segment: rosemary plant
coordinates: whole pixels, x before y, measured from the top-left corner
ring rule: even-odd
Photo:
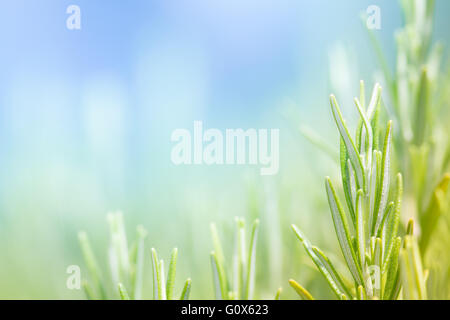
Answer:
[[[211,260],[215,293],[216,299],[225,300],[252,300],[254,296],[256,261],[256,244],[258,232],[259,221],[255,220],[252,226],[248,251],[246,247],[246,241],[245,222],[243,218],[236,218],[236,238],[231,279],[229,276],[231,266],[225,264],[225,259],[220,239],[215,224],[211,224],[211,229],[214,249],[211,253]],[[279,297],[280,290],[276,296]]]
[[[390,182],[390,168],[392,129],[392,121],[388,122],[382,144],[380,140],[379,118],[381,95],[381,87],[376,83],[369,103],[366,107],[364,82],[360,82],[360,98],[355,98],[355,104],[360,116],[355,139],[351,137],[335,97],[330,97],[332,113],[341,138],[340,159],[342,182],[346,205],[345,210],[329,177],[325,178],[325,186],[334,225],[339,244],[352,280],[350,281],[340,274],[326,255],[318,248],[313,246],[296,226],[292,226],[295,233],[304,246],[307,252],[334,292],[339,299],[394,299],[398,297],[401,285],[398,265],[401,242],[398,232],[402,193],[402,176],[398,173],[395,184],[395,191]],[[290,280],[291,285],[303,299],[313,299],[312,295],[294,280]]]
[[[163,260],[159,260],[157,254],[156,250],[152,248],[153,276],[153,290],[154,300],[172,300],[174,295],[174,287],[176,271],[176,266],[178,250],[176,248],[172,250],[167,277],[167,281],[165,281],[164,274],[165,276],[164,262]],[[191,279],[188,278],[185,283],[181,294],[179,300],[187,300],[189,297],[191,286]]]
[[[425,253],[434,229],[441,214],[445,213],[446,205],[445,195],[449,179],[450,149],[447,127],[450,120],[450,115],[446,109],[449,105],[450,75],[449,69],[442,65],[443,46],[439,43],[432,44],[431,39],[433,22],[434,0],[417,0],[411,1],[401,0],[401,4],[404,13],[405,27],[396,33],[397,51],[397,61],[395,73],[391,73],[385,62],[385,58],[375,37],[371,33],[371,38],[376,48],[382,67],[384,79],[388,87],[393,108],[392,113],[399,124],[399,129],[394,136],[398,150],[397,154],[398,164],[402,171],[406,173],[407,184],[406,193],[407,200],[411,205],[408,209],[413,210],[418,219],[420,226],[420,238],[419,242],[421,251]]]
[[[381,47],[373,33],[369,33],[379,59],[384,79],[388,89],[392,107],[391,112],[399,126],[393,137],[397,148],[396,163],[401,171],[405,173],[405,203],[408,214],[415,216],[418,222],[419,247],[423,257],[426,255],[432,242],[432,252],[426,260],[432,269],[432,286],[436,287],[443,283],[442,290],[435,290],[434,298],[450,298],[450,262],[444,253],[450,244],[449,229],[450,214],[447,190],[450,179],[450,144],[448,124],[450,120],[450,64],[445,65],[442,61],[444,47],[439,43],[432,43],[434,0],[401,0],[405,23],[404,27],[396,33],[397,57],[394,72],[389,69]]]
[[[84,280],[82,284],[88,299],[111,299],[120,298],[125,300],[132,299],[142,299],[142,294],[144,279],[144,262],[145,256],[144,241],[147,235],[146,230],[141,226],[137,226],[137,238],[133,244],[128,247],[122,213],[113,213],[108,215],[107,219],[110,227],[110,245],[108,250],[109,266],[111,277],[110,281],[105,280],[104,276],[98,263],[87,235],[84,231],[79,233],[79,238],[80,244],[89,275],[91,279],[91,284]],[[166,284],[164,280],[164,262],[157,259],[156,251],[152,249],[154,293],[154,299],[172,299],[173,295],[177,256],[178,251],[175,248],[172,252]],[[189,296],[191,282],[190,278],[186,282],[180,299],[187,299]]]
[[[122,214],[120,213],[112,213],[107,216],[110,229],[110,245],[108,251],[109,265],[111,277],[111,281],[106,281],[92,249],[87,235],[84,231],[79,233],[79,238],[80,244],[86,265],[88,269],[91,280],[91,285],[87,281],[83,281],[83,285],[86,295],[89,299],[105,299],[121,297],[125,294],[133,299],[141,299],[142,295],[144,254],[144,243],[147,233],[142,226],[137,226],[137,239],[129,249]]]

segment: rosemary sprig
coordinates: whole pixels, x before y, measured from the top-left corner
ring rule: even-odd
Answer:
[[[337,192],[330,177],[325,178],[325,188],[336,234],[347,267],[353,281],[349,281],[336,269],[331,261],[319,248],[312,246],[300,230],[294,224],[292,227],[296,235],[338,299],[374,299],[397,298],[399,285],[398,259],[400,239],[398,235],[398,230],[402,193],[402,178],[400,174],[397,175],[395,191],[390,182],[390,163],[392,143],[392,121],[388,122],[382,144],[378,129],[378,115],[380,111],[381,87],[376,84],[366,110],[364,82],[360,84],[360,99],[355,98],[355,104],[360,116],[360,121],[355,138],[351,137],[336,99],[332,94],[330,98],[332,113],[341,138],[341,169],[346,208],[341,203]],[[313,297],[302,287],[291,279],[290,284],[301,297],[308,299]],[[353,282],[353,286],[348,285]]]
[[[221,243],[215,224],[211,224],[211,230],[213,241],[214,249],[211,253],[211,261],[213,273],[213,279],[216,299],[231,300],[237,299],[250,300],[254,298],[254,293],[256,270],[256,247],[259,224],[259,220],[255,220],[252,226],[251,230],[249,246],[247,252],[246,242],[245,221],[241,218],[236,218],[236,240],[233,258],[233,267],[230,279],[228,275],[232,266],[225,266],[225,260]]]

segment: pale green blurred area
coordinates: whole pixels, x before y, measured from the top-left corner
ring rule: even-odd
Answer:
[[[328,104],[328,93],[335,92],[352,127],[357,115],[351,103],[360,79],[366,79],[368,89],[373,83],[377,64],[358,14],[372,3],[382,7],[382,29],[378,32],[391,63],[393,59],[393,33],[402,23],[400,11],[395,1],[349,1],[339,5],[332,1],[233,1],[216,3],[197,0],[190,4],[158,1],[113,2],[108,6],[79,1],[83,14],[90,18],[79,34],[64,30],[66,2],[43,1],[40,5],[17,1],[0,4],[0,66],[3,71],[0,79],[0,299],[84,299],[82,290],[69,290],[66,285],[68,265],[80,265],[83,278],[88,278],[77,240],[77,231],[86,230],[107,277],[108,228],[105,214],[118,210],[123,211],[129,239],[134,239],[136,225],[142,225],[147,229],[144,298],[152,297],[150,248],[155,247],[166,261],[173,246],[179,249],[177,292],[181,291],[181,283],[188,277],[192,278],[192,298],[214,298],[209,254],[212,249],[209,230],[210,222],[216,222],[229,259],[234,243],[234,216],[245,216],[248,226],[255,217],[261,220],[261,233],[258,241],[256,298],[273,298],[278,287],[283,287],[282,298],[297,298],[287,282],[292,277],[321,299],[333,297],[292,232],[291,223],[301,226],[307,236],[334,259],[332,252],[339,252],[324,192],[323,178],[328,175],[337,180],[339,172],[336,162],[308,142],[298,131],[301,123],[313,128],[338,152],[338,134],[331,119]],[[281,128],[280,171],[276,176],[260,177],[258,168],[247,166],[174,166],[170,160],[170,133],[177,128],[192,128],[193,120],[203,120],[209,128]],[[448,44],[448,1],[437,1],[436,38]],[[118,26],[105,23],[119,19]],[[36,18],[41,11],[44,23]]]

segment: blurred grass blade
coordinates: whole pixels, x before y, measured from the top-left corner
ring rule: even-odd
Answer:
[[[215,270],[217,271],[218,277],[221,286],[216,287],[221,289],[221,295],[222,299],[225,299],[228,295],[229,288],[224,265],[224,256],[222,247],[215,224],[211,224],[211,232],[213,241],[214,251],[214,260]]]
[[[219,270],[218,264],[217,257],[215,252],[212,252],[210,258],[211,258],[211,262],[213,274],[213,281],[215,292],[215,298],[218,300],[223,300],[227,297],[227,293],[222,286],[221,276]]]
[[[249,250],[247,268],[247,276],[246,293],[244,299],[249,300],[253,299],[255,282],[256,258],[256,243],[258,234],[259,220],[255,220],[252,228],[251,239]]]
[[[335,150],[330,146],[328,142],[319,135],[319,134],[309,127],[305,125],[302,125],[299,129],[300,133],[307,139],[315,146],[317,147],[330,157],[330,158],[334,160],[337,158],[337,154]]]
[[[447,211],[448,209],[447,201],[446,196],[450,179],[450,174],[447,173],[435,188],[431,196],[431,199],[427,208],[425,212],[420,216],[419,220],[422,230],[421,237],[419,243],[420,249],[423,255],[426,252],[431,236],[436,227],[437,224],[442,213]]]
[[[82,281],[82,287],[88,300],[95,300],[96,298],[95,294],[91,287],[87,281]]]
[[[138,238],[137,245],[136,260],[135,269],[134,292],[134,299],[138,300],[142,298],[142,290],[144,278],[144,266],[145,254],[144,241],[147,235],[146,230],[142,226],[138,226],[137,229]]]
[[[234,291],[236,292],[238,299],[242,299],[245,294],[246,280],[246,262],[245,233],[245,224],[243,218],[236,218],[236,226],[237,230],[236,237],[235,265],[234,280]]]
[[[406,235],[412,236],[414,233],[414,221],[411,217],[408,221],[406,229]]]
[[[114,271],[113,276],[115,282],[121,282],[125,285],[129,285],[131,280],[129,277],[130,273],[130,264],[127,241],[125,231],[122,214],[119,212],[115,213],[111,213],[107,215],[107,220],[110,226],[111,245],[110,254],[110,262],[112,266],[111,269]]]
[[[106,294],[102,284],[101,276],[101,272],[98,264],[89,241],[87,234],[84,232],[79,232],[78,236],[84,259],[88,269],[88,271],[99,295],[100,299],[106,299]]]
[[[412,236],[405,236],[405,244],[403,249],[401,249],[400,258],[402,269],[403,294],[405,299],[412,300],[423,300],[427,299],[427,294],[425,282],[425,277],[421,262],[419,249],[414,237]]]
[[[119,282],[118,287],[119,294],[122,300],[130,300],[130,296],[128,295],[127,291],[121,282],[120,284]]]
[[[419,146],[423,144],[425,139],[426,126],[428,117],[428,110],[430,102],[428,98],[428,83],[427,70],[424,68],[422,71],[420,78],[419,85],[416,102],[415,110],[414,131],[413,129],[414,137],[414,143]]]
[[[386,220],[389,220],[389,218],[392,214],[392,212],[394,207],[394,203],[392,200],[386,207],[384,214],[383,212],[382,220],[376,231],[375,236],[381,238],[385,226]]]
[[[395,96],[396,88],[396,84],[393,78],[386,58],[379,42],[372,29],[364,27],[368,31],[369,37],[378,59],[379,63],[388,86],[390,95],[393,97]],[[363,23],[365,24],[367,20],[367,16],[363,16],[362,19]]]
[[[129,274],[130,266],[129,258],[128,247],[127,239],[125,231],[125,225],[123,219],[123,214],[119,212],[120,213],[116,213],[117,225],[120,242],[120,254],[121,262],[124,274],[127,275]],[[130,279],[125,279],[128,280]]]

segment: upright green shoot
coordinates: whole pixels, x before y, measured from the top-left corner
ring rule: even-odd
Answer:
[[[153,277],[153,300],[174,300],[174,292],[176,272],[176,267],[178,252],[177,247],[172,250],[167,276],[167,281],[165,280],[165,276],[164,261],[158,259],[157,251],[153,248],[151,249],[152,255]],[[191,284],[191,279],[188,278],[185,282],[182,292],[179,298],[181,300],[185,300],[189,299]]]
[[[248,250],[247,251],[246,242],[245,221],[241,218],[236,218],[236,238],[233,259],[232,271],[230,271],[231,267],[225,265],[225,260],[221,243],[215,224],[211,224],[211,230],[214,249],[211,253],[211,260],[215,293],[216,299],[237,299],[250,300],[254,298],[254,293],[256,270],[256,247],[259,224],[257,219],[252,225]],[[232,278],[229,278],[227,272],[230,272]]]
[[[106,280],[97,261],[85,232],[79,232],[79,238],[80,244],[92,284],[92,287],[85,279],[83,282],[83,288],[88,299],[114,299],[119,298],[125,300],[131,299],[136,300],[142,299],[143,288],[144,284],[144,269],[146,256],[146,252],[144,242],[148,232],[141,226],[137,226],[137,238],[130,247],[128,245],[122,213],[110,213],[107,218],[110,229],[110,243],[108,251],[108,261],[111,277],[109,281]],[[154,299],[174,299],[174,291],[178,250],[175,248],[172,252],[167,275],[167,281],[165,281],[165,273],[163,260],[158,260],[157,254],[155,249],[150,250],[153,263],[153,273],[154,295]],[[191,283],[189,278],[185,283],[180,299],[185,300],[189,298]]]

